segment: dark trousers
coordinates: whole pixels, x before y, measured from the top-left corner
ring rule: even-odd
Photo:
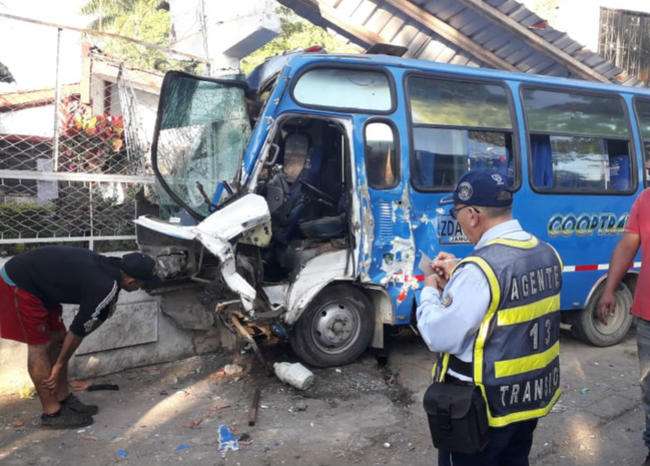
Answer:
[[[482,452],[471,455],[451,452],[439,449],[438,466],[529,466],[528,458],[533,439],[533,433],[537,425],[537,419],[534,420],[521,422],[498,428],[490,428],[488,434],[489,441],[487,446]]]
[[[638,350],[638,354],[640,365],[640,382],[642,390],[645,415],[645,430],[643,434],[644,443],[649,450],[650,448],[650,321],[639,318],[637,322],[636,330]]]

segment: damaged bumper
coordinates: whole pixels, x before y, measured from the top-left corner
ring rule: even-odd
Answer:
[[[225,282],[229,288],[240,296],[242,305],[248,313],[252,313],[254,301],[256,297],[256,289],[237,272],[234,245],[237,239],[246,236],[247,241],[262,246],[270,240],[270,214],[267,203],[263,197],[255,194],[248,194],[236,200],[209,216],[199,224],[191,226],[185,226],[158,220],[144,216],[140,217],[134,221],[137,225],[177,239],[199,241],[206,249],[220,260],[220,271]],[[246,235],[252,232],[256,234]]]

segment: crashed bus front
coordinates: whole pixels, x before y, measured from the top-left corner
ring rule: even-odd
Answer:
[[[349,117],[306,108],[293,100],[295,95],[308,101],[314,92],[322,92],[323,81],[340,79],[342,90],[352,94],[387,85],[386,75],[363,69],[308,68],[298,86],[288,86],[293,72],[286,56],[281,67],[260,77],[252,87],[243,81],[202,78],[179,72],[169,72],[163,82],[151,159],[158,183],[156,191],[157,203],[141,199],[138,220],[138,239],[141,249],[156,258],[163,282],[171,287],[188,281],[200,284],[204,303],[222,315],[233,313],[256,325],[269,324],[279,335],[287,335],[298,355],[310,364],[324,366],[345,364],[357,358],[370,344],[375,327],[382,328],[386,315],[373,312],[377,303],[388,309],[389,298],[380,287],[361,288],[359,260],[363,247],[361,206],[358,196],[358,161],[354,156],[352,121]],[[377,345],[381,345],[381,332],[377,332]]]

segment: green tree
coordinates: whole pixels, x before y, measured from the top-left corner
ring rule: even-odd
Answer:
[[[81,14],[93,17],[90,27],[98,31],[109,32],[137,39],[144,42],[165,47],[169,46],[171,26],[171,20],[169,11],[161,6],[161,0],[90,0],[81,8]],[[154,69],[162,71],[173,68],[186,68],[196,65],[169,59],[164,52],[151,48],[118,39],[106,39],[97,44],[104,52],[135,67],[143,69]]]
[[[247,74],[269,57],[293,50],[305,48],[316,45],[320,45],[331,53],[351,53],[359,51],[358,47],[346,43],[330,34],[325,30],[312,24],[296,15],[293,11],[286,7],[280,7],[276,10],[281,22],[281,31],[279,36],[242,60],[241,65],[242,71]]]

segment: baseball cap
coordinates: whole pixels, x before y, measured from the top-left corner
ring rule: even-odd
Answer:
[[[512,205],[513,199],[512,189],[507,186],[507,179],[505,175],[497,171],[489,170],[475,170],[467,173],[461,177],[453,193],[441,200],[440,204],[460,204],[489,207],[507,207]]]
[[[122,256],[120,268],[123,272],[132,277],[145,283],[150,284],[158,281],[158,278],[155,272],[155,261],[150,257],[144,254],[137,252],[133,252]]]

